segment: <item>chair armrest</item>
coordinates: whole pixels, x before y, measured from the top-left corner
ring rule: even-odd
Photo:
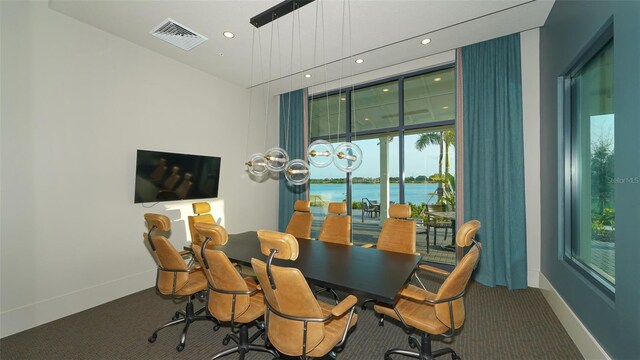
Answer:
[[[192,251],[190,250],[182,250],[184,251],[180,251],[179,253],[181,256],[186,255],[191,255],[192,253]]]
[[[361,246],[361,247],[366,248],[375,248],[376,246],[376,244],[364,244],[362,245]]]
[[[356,305],[357,301],[357,297],[353,295],[352,295],[347,296],[347,297],[334,307],[333,307],[331,311],[332,315],[336,317],[340,316],[345,313]]]
[[[450,274],[448,271],[435,267],[424,264],[420,264],[419,267],[419,269],[433,273],[444,276],[448,276]]]
[[[411,299],[419,301],[424,301],[428,298],[427,297],[426,293],[414,290],[414,289],[410,287],[405,287],[407,288],[402,289],[400,293],[401,296]]]

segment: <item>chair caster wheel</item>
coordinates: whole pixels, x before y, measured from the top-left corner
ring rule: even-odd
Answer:
[[[157,334],[155,334],[151,335],[148,339],[149,344],[150,343],[154,343],[155,342],[157,338]]]
[[[452,353],[451,357],[452,359],[453,360],[461,360],[461,359],[456,353]]]
[[[172,321],[178,320],[180,317],[180,313],[178,312],[176,312],[172,318]]]
[[[221,327],[220,324],[216,324],[213,326],[213,330],[216,331],[218,331],[220,328]]]
[[[228,345],[231,339],[228,335],[226,336],[225,337],[222,342],[222,344],[226,346],[227,345]]]
[[[179,344],[176,348],[177,351],[180,352],[184,350],[185,346],[184,344]]]

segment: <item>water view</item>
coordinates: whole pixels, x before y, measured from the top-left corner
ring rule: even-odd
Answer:
[[[416,204],[427,203],[432,204],[436,202],[437,196],[434,194],[439,184],[427,183],[419,184],[413,183],[405,184],[405,202]],[[346,200],[346,184],[315,184],[311,183],[310,188],[311,199],[313,204],[315,199],[325,202],[341,202]],[[352,184],[352,201],[357,202],[362,200],[362,198],[367,198],[372,201],[380,201],[380,184]],[[399,202],[399,183],[393,183],[389,185],[390,195],[390,201],[397,203]]]

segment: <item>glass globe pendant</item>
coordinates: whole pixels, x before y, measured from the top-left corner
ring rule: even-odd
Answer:
[[[306,183],[309,179],[310,175],[309,166],[306,162],[300,159],[295,159],[288,163],[284,172],[285,177],[290,184],[295,185],[302,185]]]
[[[254,153],[256,154],[251,155],[250,159],[245,164],[248,170],[252,175],[260,177],[264,175],[268,170],[264,154],[258,153]]]
[[[323,168],[329,166],[333,161],[333,155],[334,149],[331,143],[325,140],[320,139],[313,142],[309,145],[308,150],[308,157],[309,161],[312,165],[316,167]]]
[[[283,149],[279,147],[275,147],[270,149],[265,153],[264,158],[266,161],[266,166],[268,170],[274,172],[278,172],[282,171],[286,168],[288,161],[289,163],[289,158],[287,152]]]
[[[351,172],[357,169],[361,165],[363,156],[362,151],[356,144],[350,142],[346,142],[341,144],[336,147],[334,152],[333,161],[336,167],[340,170],[346,172]]]

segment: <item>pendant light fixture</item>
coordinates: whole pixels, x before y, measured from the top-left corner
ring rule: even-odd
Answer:
[[[362,150],[355,143],[349,142],[340,143],[334,148],[332,144],[328,141],[323,139],[319,139],[310,144],[307,151],[309,158],[309,162],[313,165],[320,168],[327,167],[332,163],[340,170],[348,173],[354,171],[361,165],[363,157]],[[341,30],[341,58],[343,58],[344,52],[345,14],[345,5],[347,0],[343,0],[343,6]],[[350,50],[351,48],[351,10],[349,1],[349,22]],[[343,73],[341,63],[341,72],[339,88],[339,97],[343,93],[342,86]],[[340,116],[341,114],[339,102],[338,107],[338,128],[340,127]],[[328,103],[329,99],[327,95],[326,99],[327,103],[327,109],[328,125],[330,115],[328,110],[329,106]],[[336,136],[340,133],[337,129]],[[326,58],[324,67],[326,68]]]
[[[269,172],[275,173],[284,171],[284,177],[291,185],[302,185],[308,181],[309,177],[309,167],[306,161],[300,159],[290,160],[287,151],[280,147],[272,147],[266,151],[264,155],[260,153],[253,154],[246,164],[250,173],[257,175],[263,175]],[[314,0],[287,0],[250,19],[250,23],[255,27],[254,32],[260,27],[298,9]],[[273,47],[273,31],[274,27],[272,22],[269,55],[269,65],[268,92],[267,97],[270,97],[272,51]],[[285,131],[285,144],[288,144],[288,135],[290,120],[290,115],[291,107],[289,94],[289,104],[287,116],[287,123]],[[292,26],[291,55],[291,73],[293,69],[293,51],[295,20],[295,14],[294,12]],[[265,118],[268,123],[269,108],[269,101],[267,101]],[[252,57],[252,71],[253,69],[253,55]],[[265,131],[265,136],[269,132]]]

